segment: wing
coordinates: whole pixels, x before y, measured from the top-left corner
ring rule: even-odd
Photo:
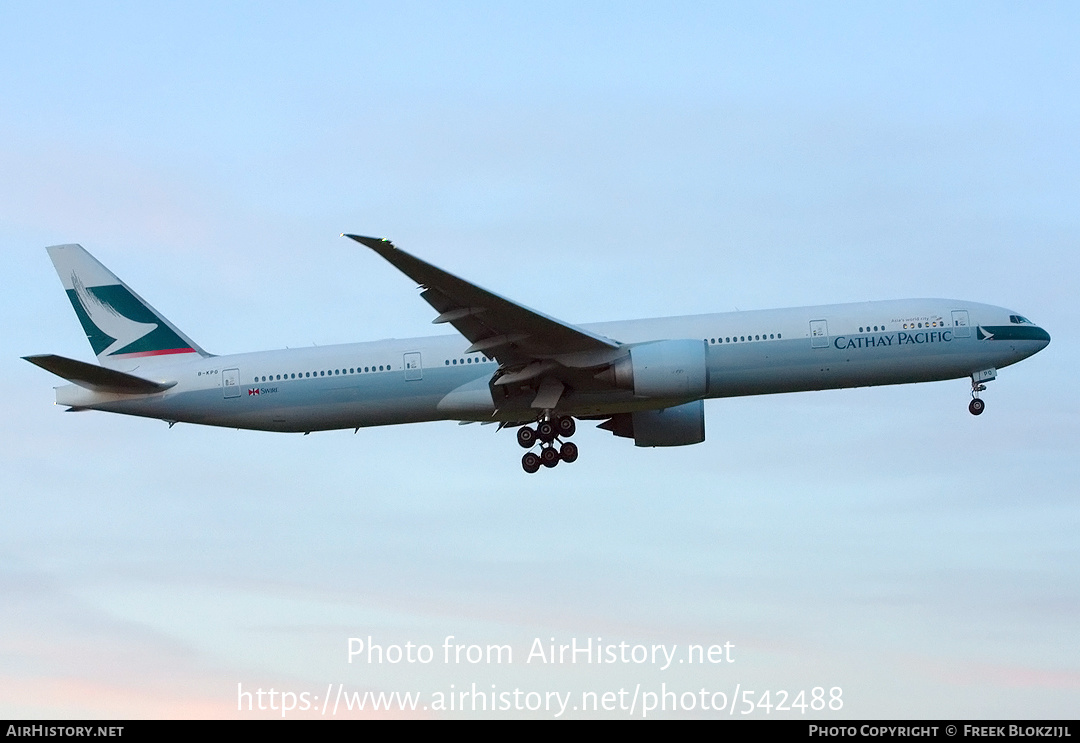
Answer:
[[[432,323],[449,323],[472,343],[467,352],[484,352],[502,362],[513,364],[536,359],[564,359],[573,363],[575,357],[584,357],[594,354],[609,358],[622,347],[618,342],[563,322],[518,304],[453,275],[397,248],[389,240],[353,235],[346,236],[371,248],[423,288],[422,296],[439,314]]]
[[[500,361],[500,374],[494,385],[540,384],[532,407],[553,407],[561,395],[563,383],[573,386],[592,381],[593,373],[587,370],[606,366],[627,352],[619,342],[553,318],[514,302],[468,282],[395,247],[389,240],[350,234],[346,236],[372,249],[422,287],[421,296],[439,313],[432,323],[449,323],[472,343],[467,352],[481,352]]]

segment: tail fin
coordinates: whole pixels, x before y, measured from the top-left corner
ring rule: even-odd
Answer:
[[[110,271],[78,244],[51,246],[47,250],[101,366],[116,369],[131,369],[134,363],[144,366],[165,361],[174,362],[183,358],[205,357],[210,356],[137,295]]]

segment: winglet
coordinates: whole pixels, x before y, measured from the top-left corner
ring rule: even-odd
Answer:
[[[385,238],[379,238],[343,233],[343,236],[347,237],[377,251],[388,248],[396,248],[390,240]]]

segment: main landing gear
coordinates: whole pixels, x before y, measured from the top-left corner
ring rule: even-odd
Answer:
[[[553,468],[561,461],[569,463],[576,461],[579,454],[578,447],[570,441],[560,442],[559,438],[569,438],[576,432],[576,424],[572,416],[563,416],[553,417],[549,415],[541,419],[535,429],[528,426],[523,426],[517,430],[517,439],[520,446],[530,450],[538,441],[541,447],[539,452],[528,451],[522,458],[522,468],[530,474],[537,472],[541,466]]]

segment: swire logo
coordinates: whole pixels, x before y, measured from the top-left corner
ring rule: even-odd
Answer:
[[[249,396],[252,395],[259,395],[261,391],[257,388],[250,388],[248,391]]]
[[[278,392],[278,387],[272,387],[268,388],[266,387],[262,387],[258,388],[248,388],[248,396],[256,396],[260,395],[273,394]]]

